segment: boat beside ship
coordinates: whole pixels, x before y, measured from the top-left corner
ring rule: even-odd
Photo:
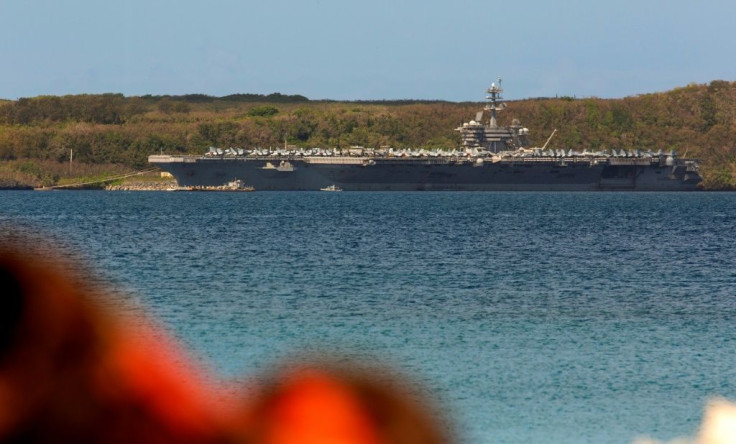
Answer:
[[[333,185],[328,186],[320,189],[322,191],[334,192],[338,192],[343,191],[342,189],[338,187],[333,184]]]
[[[505,109],[500,81],[487,90],[488,103],[476,118],[456,129],[461,135],[461,146],[450,150],[406,149],[353,147],[346,149],[226,149],[212,148],[203,156],[183,156],[154,155],[149,157],[150,163],[173,175],[180,187],[219,187],[235,181],[259,191],[272,190],[320,190],[333,187],[348,191],[405,191],[426,190],[449,191],[692,191],[702,181],[697,160],[678,158],[674,152],[635,150],[596,151],[548,148],[551,136],[542,147],[530,147],[528,130],[515,118],[510,126],[498,126],[497,113]]]

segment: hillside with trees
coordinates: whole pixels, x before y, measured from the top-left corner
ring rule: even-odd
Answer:
[[[270,95],[238,94],[220,97],[202,95],[126,97],[120,94],[49,96],[0,101],[0,187],[51,185],[93,177],[101,177],[146,168],[149,154],[202,154],[209,147],[274,147],[286,144],[304,147],[392,146],[396,148],[414,147],[453,148],[459,146],[459,134],[453,129],[473,118],[483,104],[434,101],[367,101],[351,102],[311,101],[305,97],[275,93]],[[558,97],[510,101],[499,122],[506,125],[515,117],[529,128],[535,145],[542,145],[555,128],[559,130],[548,147],[564,149],[590,150],[611,149],[676,150],[681,156],[701,159],[705,189],[736,189],[736,82],[718,81],[705,84],[695,84],[665,92],[615,99]],[[73,166],[68,163],[73,150]]]

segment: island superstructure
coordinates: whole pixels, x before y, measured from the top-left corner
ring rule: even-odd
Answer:
[[[151,155],[148,162],[175,176],[180,187],[197,189],[220,187],[236,182],[256,191],[277,190],[317,190],[334,187],[347,191],[593,191],[619,190],[642,191],[694,191],[701,179],[697,160],[681,159],[672,152],[640,150],[581,151],[570,148],[547,148],[551,138],[541,147],[530,147],[528,130],[515,118],[510,126],[498,126],[497,113],[505,109],[500,79],[487,90],[487,105],[470,121],[455,129],[460,133],[461,145],[450,150],[375,148],[354,147],[343,149],[331,148],[291,149],[287,147],[275,149],[211,148],[202,156],[172,155]]]

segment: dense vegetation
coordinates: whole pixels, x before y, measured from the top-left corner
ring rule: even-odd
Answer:
[[[308,147],[384,146],[453,148],[459,144],[459,136],[453,129],[474,117],[482,104],[428,101],[333,102],[329,101],[311,101],[302,96],[238,94],[218,98],[204,95],[125,97],[119,94],[56,96],[45,96],[0,102],[0,186],[53,184],[77,176],[144,168],[151,153],[203,153],[209,146],[230,147],[280,146],[285,144]],[[736,82],[714,81],[706,85],[695,84],[663,93],[648,94],[621,99],[573,98],[569,97],[533,99],[511,102],[501,117],[501,124],[518,117],[531,131],[536,145],[541,145],[554,128],[559,130],[549,147],[559,148],[676,150],[680,155],[702,159],[706,188],[736,188]],[[70,149],[74,154],[74,170],[68,168]]]

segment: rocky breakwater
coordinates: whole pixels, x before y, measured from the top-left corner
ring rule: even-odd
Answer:
[[[179,190],[180,188],[176,182],[177,181],[151,181],[127,182],[120,184],[111,184],[106,186],[104,190],[113,191],[166,191]]]

